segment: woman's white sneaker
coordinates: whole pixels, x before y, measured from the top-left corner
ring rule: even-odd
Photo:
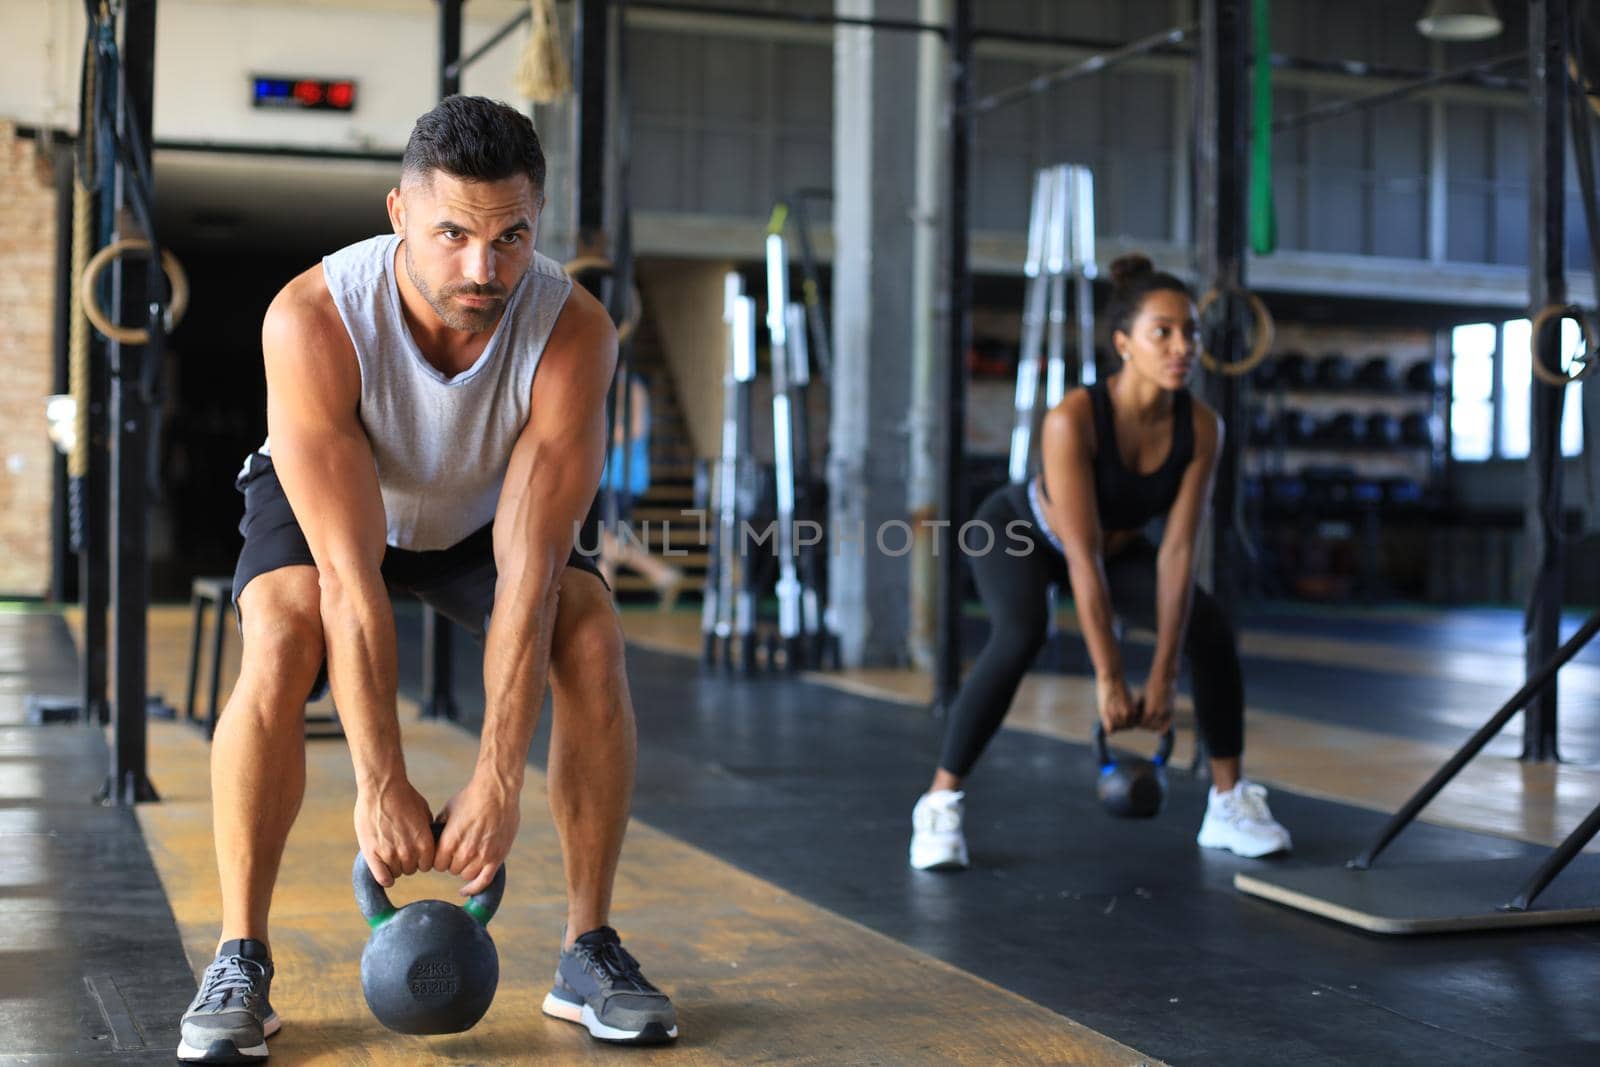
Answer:
[[[965,869],[970,864],[962,827],[964,792],[951,790],[940,790],[924,794],[918,801],[913,812],[913,833],[909,854],[910,866],[920,870],[946,870]]]
[[[1206,813],[1196,841],[1202,847],[1228,850],[1243,857],[1254,858],[1290,850],[1292,846],[1289,832],[1274,819],[1266,802],[1267,789],[1241,778],[1231,790],[1221,793],[1214,787],[1210,790]]]

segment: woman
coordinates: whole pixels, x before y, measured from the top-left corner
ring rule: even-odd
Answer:
[[[1197,355],[1197,314],[1191,292],[1176,277],[1155,271],[1148,257],[1129,254],[1113,262],[1109,322],[1123,370],[1101,384],[1071,392],[1043,420],[1040,476],[1026,485],[1007,485],[986,498],[976,517],[996,532],[1026,530],[1027,549],[996,550],[970,560],[976,583],[991,619],[991,635],[950,710],[940,764],[913,813],[912,866],[920,869],[966,868],[969,855],[962,828],[963,783],[1005,716],[1021,679],[1046,640],[1048,586],[1070,587],[1095,672],[1099,719],[1108,733],[1137,726],[1162,732],[1171,721],[1180,646],[1190,661],[1196,715],[1210,758],[1213,783],[1198,843],[1254,857],[1289,849],[1290,834],[1270,816],[1264,789],[1242,778],[1243,704],[1242,678],[1234,637],[1215,600],[1193,583],[1193,561],[1201,517],[1207,512],[1224,429],[1215,413],[1185,388]],[[1156,648],[1144,690],[1136,697],[1126,683],[1113,616],[1157,632]],[[1166,520],[1159,549],[1143,537],[1142,528],[1156,516]]]

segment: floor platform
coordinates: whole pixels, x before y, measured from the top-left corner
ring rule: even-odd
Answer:
[[[1579,856],[1526,909],[1510,910],[1504,906],[1516,897],[1544,857],[1395,864],[1379,862],[1366,871],[1342,866],[1236,873],[1233,884],[1245,893],[1370,932],[1382,934],[1422,934],[1600,922],[1600,856]]]

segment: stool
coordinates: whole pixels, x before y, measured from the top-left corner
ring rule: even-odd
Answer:
[[[196,712],[196,691],[199,678],[200,647],[209,605],[216,606],[215,622],[210,641],[211,647],[208,712],[203,725],[208,739],[213,735],[217,721],[221,663],[227,626],[226,617],[232,605],[231,578],[223,577],[194,578],[191,589],[191,601],[193,613],[186,700],[184,707],[184,718],[192,724],[200,725]]]
[[[209,577],[193,579],[191,597],[193,614],[186,701],[183,715],[190,724],[202,725],[207,739],[213,738],[218,718],[221,665],[227,629],[227,617],[232,604],[231,578]],[[214,627],[210,636],[211,644],[208,711],[203,723],[196,714],[196,694],[199,678],[200,647],[206,624],[208,608],[214,604],[216,608]],[[306,716],[307,738],[342,738],[344,734],[336,712],[328,715]],[[322,695],[323,686],[308,696],[308,701]]]

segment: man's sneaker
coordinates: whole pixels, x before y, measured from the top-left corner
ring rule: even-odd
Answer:
[[[544,1000],[542,1010],[548,1015],[585,1026],[592,1037],[611,1043],[654,1044],[671,1041],[678,1036],[675,1011],[668,997],[643,977],[638,962],[622,947],[617,932],[607,925],[579,936],[572,948],[561,953],[552,989]]]
[[[1252,858],[1288,851],[1291,847],[1290,833],[1274,819],[1266,803],[1267,789],[1242,779],[1228,792],[1219,792],[1213,787],[1209,794],[1207,810],[1196,841],[1202,847],[1224,849],[1241,856]]]
[[[267,1039],[281,1028],[280,1020],[267,999],[274,970],[265,944],[252,938],[224,942],[215,960],[207,967],[196,995],[181,1021],[181,1042],[176,1053],[180,1062],[224,1064],[258,1063],[268,1059]]]
[[[913,833],[909,853],[911,867],[922,870],[960,870],[969,866],[968,850],[962,829],[964,792],[951,790],[940,790],[924,794],[918,801],[913,812]]]

